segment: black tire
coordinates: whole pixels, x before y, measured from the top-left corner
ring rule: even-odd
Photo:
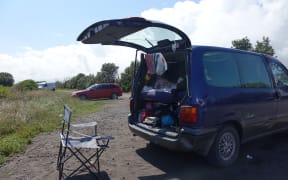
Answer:
[[[118,99],[118,95],[115,93],[114,92],[111,96],[111,99]]]
[[[219,131],[216,136],[207,158],[210,163],[219,167],[226,167],[232,165],[237,159],[239,154],[240,144],[239,135],[237,131],[234,127],[230,126],[226,126],[219,130]]]
[[[87,98],[87,96],[85,95],[81,95],[79,96],[80,100],[86,100]]]

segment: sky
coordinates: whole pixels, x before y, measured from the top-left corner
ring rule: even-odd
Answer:
[[[135,50],[126,47],[114,46],[88,45],[76,41],[77,36],[88,26],[98,21],[130,17],[142,17],[163,22],[179,28],[189,36],[192,44],[231,47],[232,40],[240,39],[246,36],[250,39],[251,43],[255,45],[257,40],[261,41],[263,36],[268,36],[279,60],[288,66],[288,0],[239,0],[235,1],[229,0],[151,0],[142,1],[130,0],[123,0],[119,1],[111,0],[100,1],[90,0],[81,1],[75,0],[51,0],[47,1],[31,0],[1,0],[0,5],[0,72],[7,72],[12,74],[16,82],[31,78],[36,81],[61,81],[71,78],[79,73],[92,74],[99,72],[103,63],[115,63],[119,68],[119,74],[134,60]]]

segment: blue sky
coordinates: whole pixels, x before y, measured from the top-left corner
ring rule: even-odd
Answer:
[[[97,74],[103,63],[115,63],[119,68],[119,75],[133,61],[135,51],[129,48],[94,45],[86,45],[76,41],[77,36],[88,26],[98,21],[109,19],[130,17],[137,16],[166,23],[181,29],[190,39],[192,44],[231,47],[231,42],[236,39],[240,39],[247,36],[253,45],[264,36],[268,36],[277,56],[284,64],[288,66],[288,0],[239,0],[235,1],[227,0],[148,0],[144,1],[128,0],[99,0],[51,0],[47,1],[31,0],[1,0],[0,5],[0,72],[7,72],[12,74],[16,82],[27,79],[52,81],[58,80],[62,81],[80,73],[89,74]]]
[[[91,24],[104,19],[119,18],[134,16],[139,16],[145,10],[152,8],[158,8],[172,7],[178,0],[150,0],[146,1],[128,0],[114,1],[116,0],[103,0],[99,1],[95,0],[86,0],[82,1],[76,0],[50,0],[46,1],[32,0],[4,0],[0,2],[0,22],[1,26],[0,31],[0,38],[2,42],[0,44],[0,53],[14,54],[28,47],[39,50],[54,46],[67,45],[75,42],[78,35],[84,28]]]

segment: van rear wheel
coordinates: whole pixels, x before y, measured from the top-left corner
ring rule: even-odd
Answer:
[[[239,135],[237,131],[234,127],[230,126],[226,126],[221,129],[220,130],[216,136],[216,137],[208,155],[208,161],[212,164],[221,167],[226,167],[233,164],[237,159],[239,154],[240,144]]]

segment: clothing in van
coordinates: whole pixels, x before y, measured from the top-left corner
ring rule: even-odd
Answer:
[[[156,74],[160,76],[166,71],[167,71],[167,63],[162,53],[156,53],[152,54],[146,54],[145,58],[147,69],[147,73],[151,75]]]
[[[147,69],[147,74],[151,74],[149,75],[155,74],[155,66],[154,61],[153,54],[146,54],[145,58]]]
[[[156,74],[160,76],[166,71],[167,71],[167,63],[163,55],[161,54],[163,53],[155,53],[154,56],[155,70]]]

